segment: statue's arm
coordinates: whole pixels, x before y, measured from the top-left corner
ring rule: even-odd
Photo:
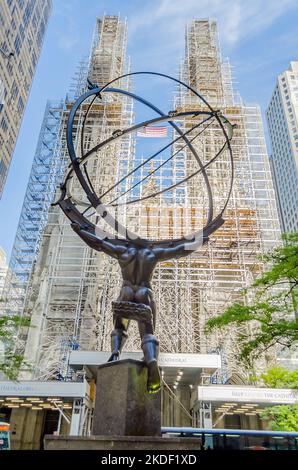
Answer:
[[[156,245],[153,250],[158,260],[160,261],[187,256],[199,248],[209,240],[209,236],[216,231],[219,227],[223,225],[224,221],[221,216],[215,219],[210,225],[205,228],[200,232],[197,232],[195,237],[191,240],[187,240],[185,239],[180,242],[176,244],[166,246]]]
[[[75,231],[86,244],[97,251],[102,251],[111,256],[116,258],[122,253],[126,250],[125,242],[121,240],[115,239],[109,239],[105,236],[101,237],[96,234],[96,230],[95,226],[90,222],[77,210],[75,206],[70,199],[66,199],[59,202],[61,208],[70,221],[72,229]]]
[[[95,231],[93,227],[88,227],[86,229],[76,222],[73,222],[71,225],[72,228],[80,237],[86,244],[97,251],[102,251],[110,256],[117,258],[122,253],[126,250],[126,248],[121,240],[114,239],[110,240],[106,238],[102,238],[96,235]]]
[[[169,245],[165,247],[166,246],[155,246],[153,249],[154,252],[158,261],[163,261],[176,258],[175,259],[186,256],[195,251],[209,239],[204,239],[200,237],[189,242],[186,240],[181,242],[177,244],[173,244],[173,247],[169,242]]]

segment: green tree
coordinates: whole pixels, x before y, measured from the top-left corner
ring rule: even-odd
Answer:
[[[218,328],[224,328],[232,324],[240,326],[249,326],[249,328],[244,328],[242,332],[238,334],[240,349],[239,359],[251,366],[255,358],[274,345],[278,344],[285,348],[291,348],[298,340],[298,319],[297,315],[298,305],[298,233],[283,235],[284,244],[276,248],[262,257],[263,262],[268,264],[268,269],[257,279],[253,283],[250,288],[243,291],[241,301],[230,306],[220,315],[207,321],[205,328],[207,334]],[[248,302],[248,292],[253,300]]]
[[[298,432],[298,404],[294,405],[289,405],[275,406],[265,409],[260,415],[261,419],[268,420],[268,425],[270,429],[277,431],[277,430],[281,431]]]
[[[267,371],[260,375],[264,385],[270,388],[281,388],[298,389],[298,369],[293,370],[295,371],[290,371],[282,367],[276,366],[268,369]]]
[[[272,430],[289,431],[298,431],[298,405],[278,405],[265,409],[260,415],[261,419],[268,420],[268,425]],[[298,389],[298,369],[290,371],[282,367],[275,366],[270,368],[259,377],[262,379],[264,385],[271,388],[281,388]]]
[[[21,367],[29,367],[25,360],[23,355],[16,353],[14,348],[15,342],[15,333],[18,328],[28,326],[30,322],[28,318],[16,316],[4,316],[6,315],[0,317],[0,345],[2,345],[2,351],[0,351],[0,370],[8,379],[12,380],[16,380]]]

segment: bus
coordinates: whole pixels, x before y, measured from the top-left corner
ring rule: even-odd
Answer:
[[[10,450],[10,427],[9,423],[4,422],[0,422],[0,450]]]
[[[253,430],[225,429],[211,429],[184,427],[162,427],[161,431],[164,437],[187,437],[198,438],[199,447],[203,450],[290,450],[298,450],[298,432],[269,431]]]

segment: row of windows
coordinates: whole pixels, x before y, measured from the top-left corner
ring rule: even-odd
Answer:
[[[0,28],[3,30],[5,26],[4,17],[0,9]]]
[[[267,113],[268,124],[273,146],[276,148],[277,152],[283,155],[285,150],[286,145],[291,153],[291,144],[286,122],[284,115],[283,109],[279,101],[278,106],[274,106],[272,102],[269,107]],[[292,120],[291,125],[295,136],[297,131],[296,129],[295,121]],[[292,111],[291,107],[288,108],[289,112]],[[292,114],[289,116],[293,118]]]
[[[289,167],[281,171],[279,167],[275,164],[277,178],[280,183],[281,183],[280,192],[282,194],[286,194],[289,199],[291,199],[295,197],[296,184],[297,178],[297,173],[295,169],[293,166],[289,166]]]
[[[21,114],[23,113],[24,107],[24,102],[21,96],[19,96],[17,107],[18,113]]]
[[[288,198],[286,198],[285,204],[283,208],[283,212],[287,215],[287,217],[291,218],[295,218],[296,212],[295,202],[292,200]],[[289,204],[293,205],[291,206],[293,207],[289,207]]]
[[[9,119],[4,106],[3,108],[3,112],[1,113],[2,117],[0,121],[0,130],[2,129],[5,133],[8,129],[10,136],[13,138],[11,139],[16,139],[16,134],[15,130],[12,125],[13,123],[15,124],[17,125],[19,121],[19,115],[16,114],[13,122]],[[20,100],[20,106],[22,106],[22,102]],[[11,123],[11,125],[8,125],[8,123]]]
[[[298,77],[294,76],[296,75],[290,75],[290,80],[294,81],[294,79],[295,81],[297,77],[298,78]],[[284,84],[286,80],[285,77],[282,77],[282,81]]]
[[[1,184],[5,179],[6,174],[7,170],[7,167],[4,161],[2,159],[0,162],[0,186],[1,188]]]
[[[7,121],[5,117],[6,116],[3,116],[0,122],[0,128],[5,132],[7,131],[8,127]]]
[[[29,1],[24,11],[23,16],[23,23],[26,27],[29,24],[30,18],[33,11],[34,7],[35,0],[29,0]]]

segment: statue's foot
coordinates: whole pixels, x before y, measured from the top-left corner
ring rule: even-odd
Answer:
[[[154,360],[147,364],[148,372],[147,389],[150,394],[153,394],[158,392],[161,388],[161,381],[159,369],[157,361],[158,360]]]
[[[119,351],[117,352],[113,352],[109,359],[108,358],[108,362],[118,361],[120,358],[120,353]]]

